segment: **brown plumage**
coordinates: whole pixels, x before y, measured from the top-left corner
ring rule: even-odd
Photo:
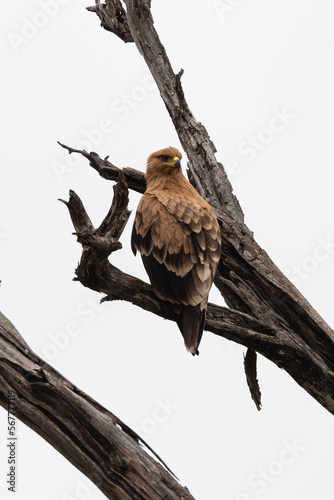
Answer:
[[[183,155],[175,148],[170,147],[151,154],[147,161],[146,180],[147,188],[139,203],[133,227],[131,243],[134,254],[139,250],[155,294],[161,299],[170,302],[178,317],[177,322],[183,336],[186,347],[193,355],[197,353],[204,326],[208,296],[220,257],[221,249],[221,236],[217,220],[210,206],[195,190],[182,173],[180,161]]]

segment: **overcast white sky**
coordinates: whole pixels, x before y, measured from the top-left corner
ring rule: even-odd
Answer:
[[[100,28],[98,19],[84,8],[94,2],[67,0],[21,0],[6,3],[6,14],[1,15],[2,57],[1,127],[2,153],[0,244],[1,311],[13,322],[32,349],[75,384],[140,432],[198,500],[310,500],[331,497],[334,452],[332,416],[281,370],[263,358],[259,359],[259,379],[263,396],[263,409],[258,413],[249,395],[243,371],[244,348],[205,332],[196,360],[185,349],[177,326],[124,303],[98,303],[101,296],[71,281],[81,253],[66,208],[57,199],[67,199],[69,188],[79,193],[95,226],[100,224],[111,202],[113,184],[100,178],[83,159],[68,156],[56,141],[110,155],[112,163],[144,170],[148,154],[168,145],[181,146],[143,60],[133,44],[126,44]],[[245,213],[247,223],[262,246],[330,325],[334,325],[333,132],[333,41],[334,4],[329,0],[318,2],[307,0],[233,0],[219,1],[183,0],[153,1],[153,16],[175,70],[184,69],[183,85],[190,107],[198,120],[206,124]],[[15,500],[99,500],[105,496],[37,434],[18,422],[18,489]],[[127,272],[146,279],[140,258],[135,258],[129,249],[133,215],[121,241],[125,248],[112,256],[112,262]],[[0,410],[0,497],[6,500],[14,498],[7,488],[6,412]],[[131,207],[134,211],[140,197],[131,192]],[[210,301],[223,302],[214,289]]]

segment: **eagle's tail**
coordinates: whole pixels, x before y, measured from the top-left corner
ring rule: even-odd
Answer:
[[[194,306],[182,306],[178,316],[177,324],[183,336],[186,348],[190,352],[194,355],[199,354],[198,347],[202,336],[205,320],[206,308],[201,309],[200,305]]]

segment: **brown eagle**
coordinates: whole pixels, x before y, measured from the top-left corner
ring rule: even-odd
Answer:
[[[197,192],[181,172],[181,154],[174,146],[152,153],[147,160],[146,181],[147,188],[138,205],[132,232],[131,244],[134,255],[139,250],[155,294],[162,300],[170,302],[177,316],[177,323],[184,338],[185,346],[193,355],[198,354],[198,347],[203,333],[208,296],[219,261],[221,250],[221,235],[216,217],[211,207]]]

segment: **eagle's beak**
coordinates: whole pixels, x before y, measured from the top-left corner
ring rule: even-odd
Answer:
[[[173,164],[175,168],[179,171],[181,167],[181,163],[179,158],[178,157],[174,157],[173,160]]]
[[[181,163],[179,158],[178,157],[174,157],[172,161],[172,163],[164,163],[164,165],[176,167],[175,168],[179,171],[181,167]]]

